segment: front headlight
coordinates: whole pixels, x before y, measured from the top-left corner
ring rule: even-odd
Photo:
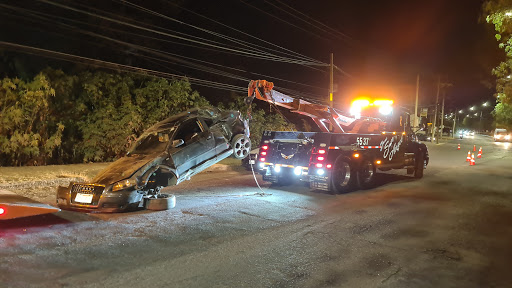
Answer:
[[[501,138],[501,135],[497,135],[496,138],[499,139]]]
[[[505,138],[506,139],[508,140],[512,137],[510,135],[506,135]]]
[[[125,189],[131,187],[135,186],[137,184],[135,179],[125,179],[114,184],[112,190],[113,192]]]

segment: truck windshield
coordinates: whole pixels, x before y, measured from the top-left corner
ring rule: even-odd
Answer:
[[[169,141],[169,131],[163,131],[159,132],[155,132],[144,134],[139,138],[129,151],[129,154],[149,154],[157,152],[163,152],[166,148]]]

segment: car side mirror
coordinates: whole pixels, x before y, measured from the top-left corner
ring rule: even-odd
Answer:
[[[184,144],[184,140],[182,139],[177,139],[173,141],[172,144],[173,147],[176,148]]]

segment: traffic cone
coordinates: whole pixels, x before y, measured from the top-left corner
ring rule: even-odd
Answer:
[[[476,150],[476,145],[474,145],[473,150],[474,153]]]
[[[470,166],[474,166],[475,164],[474,154],[473,152],[470,160]]]
[[[468,151],[468,156],[467,154],[466,162],[470,162],[471,158],[471,153],[472,152]]]
[[[459,142],[457,149],[458,150],[460,150],[461,149],[460,144]]]
[[[481,146],[478,152],[477,158],[481,158],[482,154],[482,148]]]

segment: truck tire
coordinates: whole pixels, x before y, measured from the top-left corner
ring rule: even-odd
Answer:
[[[251,150],[251,142],[249,138],[243,134],[237,134],[232,138],[231,145],[233,149],[233,157],[240,160],[246,158],[249,154]]]
[[[424,167],[425,158],[423,154],[424,153],[419,153],[419,154],[416,158],[414,172],[414,178],[415,178],[419,179],[423,177]]]
[[[364,159],[362,162],[357,174],[358,178],[359,186],[363,189],[368,189],[372,188],[375,184],[376,172],[376,167],[373,161],[372,161],[368,159]]]
[[[332,171],[331,182],[331,192],[335,194],[348,193],[354,186],[354,179],[357,177],[354,172],[353,165],[349,160],[343,157],[339,157],[336,161]]]

